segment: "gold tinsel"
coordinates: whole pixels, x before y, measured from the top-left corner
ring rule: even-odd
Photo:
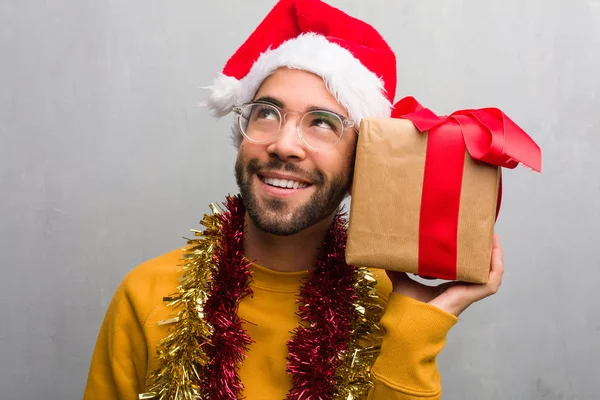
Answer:
[[[351,337],[347,350],[338,355],[342,361],[336,372],[336,392],[333,399],[338,400],[351,400],[366,399],[369,391],[373,385],[371,377],[371,368],[380,352],[380,346],[382,338],[382,330],[379,324],[383,311],[381,300],[375,290],[376,280],[368,268],[357,267],[355,271],[355,282],[354,287],[358,300],[354,305],[356,316]]]
[[[204,318],[204,307],[213,286],[213,278],[218,268],[213,259],[215,247],[220,245],[222,221],[218,216],[222,210],[211,204],[213,215],[206,215],[200,223],[206,228],[206,232],[191,230],[198,239],[188,239],[184,254],[183,274],[178,287],[179,292],[163,299],[176,311],[173,317],[160,323],[173,325],[170,334],[159,342],[157,353],[162,366],[148,377],[148,392],[139,395],[139,399],[170,400],[209,400],[198,384],[202,380],[197,366],[203,367],[209,363],[204,345],[210,345],[213,328]],[[342,362],[336,373],[336,392],[333,399],[340,400],[352,400],[365,399],[372,386],[370,370],[379,353],[382,333],[379,323],[383,310],[380,298],[375,291],[376,280],[367,268],[359,267],[355,269],[354,287],[358,299],[354,305],[356,316],[351,337],[346,350],[337,355]]]
[[[158,357],[163,365],[149,376],[148,392],[139,395],[139,399],[172,400],[197,400],[206,399],[199,386],[200,376],[197,366],[205,366],[209,362],[205,349],[205,344],[210,344],[213,327],[204,319],[204,306],[213,286],[213,276],[218,268],[213,259],[214,249],[219,243],[222,222],[218,215],[220,211],[215,204],[210,205],[214,215],[205,215],[201,223],[212,235],[205,237],[203,231],[191,230],[199,239],[187,239],[188,246],[184,251],[183,274],[178,287],[178,293],[164,299],[172,307],[177,311],[177,316],[162,323],[173,323],[173,328],[168,336],[160,341],[157,349]]]

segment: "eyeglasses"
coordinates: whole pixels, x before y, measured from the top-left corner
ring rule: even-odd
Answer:
[[[308,147],[314,150],[329,150],[339,143],[347,129],[354,126],[354,121],[346,119],[336,113],[325,110],[312,110],[302,114],[295,112],[288,112],[283,114],[279,108],[269,103],[255,102],[236,106],[231,109],[237,116],[237,122],[240,130],[244,137],[255,143],[267,143],[274,140],[279,134],[283,125],[287,120],[287,115],[296,114],[298,118],[296,123],[297,133],[301,141]]]

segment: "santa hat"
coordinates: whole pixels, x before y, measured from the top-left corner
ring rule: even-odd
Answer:
[[[306,70],[322,77],[330,93],[347,109],[351,119],[359,123],[363,117],[390,116],[396,85],[396,62],[395,55],[380,34],[370,25],[346,14],[340,10],[318,0],[280,0],[249,37],[227,62],[222,72],[209,87],[210,95],[206,104],[216,116],[223,116],[229,113],[233,106],[251,101],[265,78],[281,67]]]

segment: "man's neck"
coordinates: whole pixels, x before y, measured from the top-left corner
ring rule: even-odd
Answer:
[[[245,223],[246,229],[244,244],[244,251],[246,258],[266,268],[278,271],[291,272],[311,269],[315,262],[318,252],[335,214],[312,226],[296,234],[289,236],[278,236],[259,230],[246,213]]]

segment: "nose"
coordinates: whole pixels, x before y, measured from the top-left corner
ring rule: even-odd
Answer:
[[[282,116],[282,123],[279,134],[274,141],[270,143],[267,149],[269,153],[276,156],[282,160],[286,160],[295,159],[299,160],[304,159],[306,155],[304,146],[300,140],[297,130],[299,116],[295,113],[287,113]]]

